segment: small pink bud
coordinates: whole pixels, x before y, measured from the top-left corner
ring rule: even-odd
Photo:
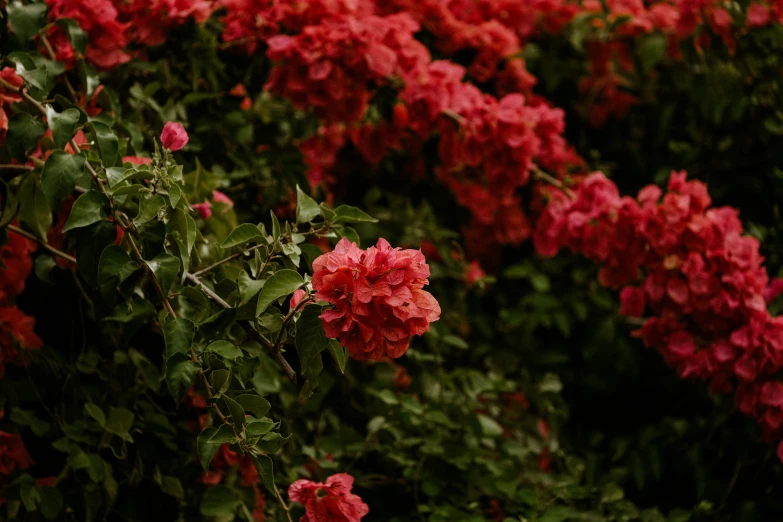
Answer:
[[[191,205],[194,210],[198,211],[202,219],[207,220],[212,214],[211,207],[211,203],[207,200],[202,203],[196,204]]]
[[[182,124],[169,121],[164,127],[160,137],[163,147],[175,151],[182,149],[187,144],[189,137]]]

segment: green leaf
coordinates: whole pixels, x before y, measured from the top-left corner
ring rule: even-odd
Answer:
[[[36,33],[45,23],[46,4],[40,3],[25,5],[19,1],[15,1],[7,5],[8,24],[13,32],[17,37],[20,43],[25,44],[31,42]]]
[[[251,422],[246,425],[246,429],[247,433],[250,438],[259,437],[268,433],[277,425],[277,423],[265,417],[264,418]]]
[[[54,150],[46,161],[43,170],[41,180],[41,187],[50,209],[58,210],[62,202],[74,189],[76,182],[83,173],[84,169],[85,157],[83,153],[73,155],[61,150]]]
[[[256,446],[262,451],[267,454],[274,454],[280,450],[290,437],[284,437],[275,431],[264,436],[262,440],[258,442]]]
[[[168,188],[169,198],[170,204],[172,209],[175,209],[177,205],[182,198],[183,194],[181,187],[177,184],[173,184]]]
[[[213,517],[231,515],[240,504],[240,500],[236,493],[231,489],[222,485],[219,485],[207,488],[202,498],[200,508],[200,513],[205,516],[211,516]]]
[[[479,424],[481,428],[483,435],[489,437],[499,437],[503,432],[503,428],[498,422],[491,418],[485,415],[478,415]]]
[[[321,210],[318,204],[310,197],[302,191],[298,185],[296,186],[297,196],[296,221],[298,223],[306,223],[310,221],[321,214]]]
[[[19,408],[13,407],[10,413],[10,420],[15,424],[22,426],[26,426],[30,428],[34,435],[41,437],[50,431],[50,424],[38,418],[33,410],[24,410]]]
[[[75,51],[81,55],[84,55],[86,50],[87,37],[85,32],[81,28],[75,20],[67,18],[56,19],[55,24],[64,28],[68,33],[71,44]]]
[[[244,409],[234,400],[227,396],[223,396],[223,399],[230,412],[232,422],[234,426],[236,433],[242,433],[243,428],[245,424],[245,416]]]
[[[98,286],[106,297],[118,288],[120,284],[138,269],[139,265],[131,260],[129,256],[124,249],[116,245],[110,245],[104,249],[101,255],[98,268]]]
[[[368,222],[375,223],[379,221],[356,207],[345,205],[341,205],[334,209],[335,218],[331,221],[336,224],[343,223],[353,223]]]
[[[163,332],[166,349],[166,357],[170,357],[176,353],[180,353],[188,355],[195,335],[195,325],[191,320],[184,318],[177,319],[168,321],[163,327]]]
[[[208,441],[209,444],[217,445],[227,443],[231,444],[237,442],[237,437],[233,427],[231,424],[222,424],[212,436]]]
[[[165,296],[167,296],[176,278],[180,268],[180,260],[176,257],[167,253],[161,253],[150,261],[145,261],[152,271],[159,282]]]
[[[22,184],[18,196],[20,205],[18,214],[19,220],[23,224],[38,237],[42,239],[46,238],[47,232],[52,223],[52,213],[40,186],[40,177],[37,173],[33,173],[26,178]]]
[[[181,483],[179,479],[175,477],[169,476],[163,476],[161,483],[161,490],[165,493],[179,500],[184,499],[184,491]]]
[[[192,361],[184,354],[180,353],[176,353],[166,359],[166,382],[173,399],[178,403],[193,383],[196,376],[201,368],[197,363]]]
[[[166,206],[166,202],[163,196],[157,194],[148,198],[142,199],[139,205],[139,210],[138,215],[134,218],[134,222],[138,225],[146,223],[153,219],[157,218],[160,211]]]
[[[360,247],[360,238],[356,230],[351,227],[343,226],[345,227],[336,228],[335,231],[341,238],[344,237],[350,241]]]
[[[261,315],[271,303],[282,297],[289,295],[302,286],[304,282],[302,278],[296,271],[285,269],[279,271],[274,274],[265,282],[264,286],[259,295],[257,303],[256,316]]]
[[[261,290],[264,285],[264,281],[256,280],[252,279],[248,273],[244,271],[242,271],[239,276],[237,282],[238,288],[241,298],[241,303],[246,304]]]
[[[205,349],[205,352],[212,353],[228,359],[236,359],[242,356],[243,354],[242,350],[230,342],[220,340],[210,343]]]
[[[328,347],[329,341],[324,332],[321,319],[318,317],[322,312],[322,307],[314,305],[310,305],[304,307],[299,318],[296,323],[296,348],[300,361],[303,374],[307,373],[315,363],[316,358],[320,359],[320,353]]]
[[[213,457],[220,450],[220,445],[216,444],[210,444],[208,440],[217,433],[218,429],[214,427],[207,427],[199,435],[197,439],[197,449],[201,465],[206,473],[209,469],[209,465]]]
[[[258,419],[265,416],[271,408],[271,406],[269,402],[261,396],[253,394],[244,394],[235,398],[235,401],[239,404],[246,410],[251,412]]]
[[[8,122],[8,130],[6,136],[6,145],[11,156],[18,161],[22,163],[27,162],[27,153],[37,145],[39,139],[45,132],[47,127],[45,123],[36,119],[31,114],[20,112],[13,115]]]
[[[641,63],[641,72],[645,75],[649,73],[658,63],[666,57],[667,47],[667,40],[665,36],[660,34],[654,34],[642,37],[638,43],[636,51]]]
[[[30,88],[31,94],[38,98],[44,98],[56,86],[57,76],[63,73],[65,69],[63,63],[43,59],[39,59],[40,66],[30,69],[25,68],[21,69],[17,66],[17,73],[26,81]]]
[[[95,136],[103,163],[104,167],[112,167],[116,165],[119,158],[119,142],[117,137],[108,125],[97,121],[92,121],[86,125],[91,128]]]
[[[59,491],[56,488],[48,486],[43,486],[38,488],[38,506],[43,516],[48,520],[55,520],[58,516],[63,507],[63,498]]]
[[[47,114],[47,120],[52,133],[53,140],[56,148],[60,149],[64,148],[74,135],[76,128],[81,116],[80,112],[77,109],[69,108],[58,114],[49,104],[46,108]]]
[[[341,373],[344,374],[347,360],[347,354],[345,349],[341,346],[337,340],[331,339],[328,344],[328,350],[338,367]]]
[[[260,238],[265,238],[257,226],[248,223],[244,223],[235,228],[226,238],[221,245],[221,248],[229,248]]]
[[[125,408],[119,407],[114,407],[110,410],[108,418],[104,427],[106,431],[117,435],[126,440],[130,440],[129,432],[133,424],[135,416],[133,412]]]
[[[84,408],[85,413],[91,417],[103,428],[105,425],[106,421],[104,413],[101,408],[97,405],[92,403],[85,403]]]
[[[270,457],[266,455],[251,455],[251,457],[258,473],[268,491],[274,495],[276,494],[273,469],[273,463]]]
[[[210,375],[210,383],[213,389],[215,395],[221,394],[228,390],[231,382],[231,370],[221,369],[219,370],[214,370]]]
[[[67,98],[57,93],[54,97],[55,101],[61,106],[65,107],[69,109],[74,109],[78,111],[80,115],[76,125],[80,127],[87,123],[89,118],[87,114],[84,109]]]
[[[75,244],[77,264],[79,271],[82,275],[92,286],[97,287],[97,280],[98,264],[102,253],[106,246],[114,243],[117,234],[116,229],[116,224],[107,220],[104,220],[88,227],[76,230],[74,234],[77,240]]]
[[[78,228],[85,227],[102,220],[108,216],[107,208],[109,204],[107,196],[102,193],[95,190],[90,190],[79,197],[74,203],[71,212],[63,230],[65,232]]]
[[[279,222],[276,215],[271,211],[272,226],[273,236],[274,240],[276,241],[280,236],[281,231]]]

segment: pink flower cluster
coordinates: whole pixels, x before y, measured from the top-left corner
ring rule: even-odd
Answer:
[[[327,336],[338,339],[343,347],[347,348],[353,358],[379,360],[385,357],[396,358],[407,352],[412,335],[421,335],[429,329],[429,324],[439,319],[441,310],[435,298],[422,288],[427,284],[430,271],[423,254],[418,250],[394,248],[384,239],[379,239],[376,246],[363,250],[343,237],[333,251],[320,256],[313,261],[313,273],[312,283],[316,299],[326,301],[335,306],[324,311],[320,316]]]
[[[32,261],[30,254],[36,250],[36,244],[13,232],[9,232],[7,242],[0,250],[0,260],[2,264],[0,271],[0,377],[4,376],[6,364],[23,364],[23,359],[19,349],[30,350],[40,349],[43,345],[42,341],[34,332],[35,319],[25,314],[14,305],[14,298],[25,289],[25,282],[32,270]]]
[[[711,200],[703,183],[686,180],[686,173],[672,173],[665,195],[657,186],[644,187],[636,198],[620,197],[617,187],[600,173],[589,175],[570,198],[561,192],[552,192],[551,201],[538,221],[534,238],[537,249],[542,255],[553,255],[563,247],[602,264],[599,277],[602,284],[614,288],[621,288],[621,312],[632,317],[648,317],[636,333],[648,347],[656,348],[681,377],[707,380],[714,391],[734,391],[738,409],[759,421],[765,440],[783,440],[783,384],[775,377],[783,366],[783,317],[771,317],[766,308],[767,274],[763,267],[757,239],[745,235],[736,210],[728,207],[710,208]]]
[[[413,35],[420,27],[406,13],[382,18],[374,16],[358,18],[344,16],[328,18],[317,25],[306,26],[297,36],[275,35],[267,41],[269,58],[279,64],[273,68],[266,86],[270,92],[290,99],[297,108],[312,108],[325,122],[351,122],[361,119],[376,88],[391,82],[396,77],[404,76],[427,52],[423,45],[414,40]]]
[[[345,473],[339,473],[329,477],[325,483],[317,483],[304,479],[298,480],[291,484],[288,491],[290,500],[303,504],[307,513],[301,518],[299,522],[358,522],[369,513],[369,507],[356,495],[351,493],[354,481],[353,477]]]
[[[136,43],[146,46],[159,45],[163,43],[169,30],[190,20],[203,24],[213,11],[213,0],[45,0],[49,7],[49,19],[54,22],[59,19],[68,18],[75,20],[88,36],[86,59],[100,69],[111,69],[129,61],[132,56],[126,51],[129,44]],[[66,31],[58,25],[51,25],[48,31],[48,37],[58,60],[72,68],[77,56]]]

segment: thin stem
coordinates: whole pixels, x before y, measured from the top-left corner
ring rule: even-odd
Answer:
[[[569,188],[561,181],[557,179],[551,175],[536,167],[534,167],[533,170],[534,177],[538,179],[546,182],[562,191],[565,195],[571,199],[575,199],[576,197],[573,191]]]
[[[263,244],[259,244],[246,250],[233,254],[211,265],[192,273],[194,276],[198,277],[209,272],[222,265],[228,262],[238,258],[245,254],[267,246],[268,245]]]
[[[288,522],[293,522],[290,513],[290,509],[284,500],[276,484],[274,486],[276,496],[280,504],[284,510],[287,516]]]
[[[39,32],[39,36],[51,59],[56,61],[56,54],[53,49],[46,35],[46,27]],[[64,81],[73,101],[78,104],[79,99],[72,85],[67,76],[68,75],[63,75]]]
[[[126,223],[123,217],[117,211],[115,214],[115,220],[126,233],[125,236],[130,246],[134,258],[139,264],[143,266],[149,275],[155,289],[168,313],[175,319],[177,319],[177,315],[169,301],[167,295],[163,290],[152,269],[145,261],[133,237],[130,226]]]
[[[53,254],[67,260],[72,263],[76,264],[76,259],[72,256],[53,247],[44,241],[38,238],[34,235],[14,225],[9,224],[7,228],[11,231],[20,235],[30,240],[35,242],[43,248]]]
[[[257,331],[249,321],[245,321],[240,323],[243,329],[255,340],[267,349],[283,368],[291,382],[296,383],[297,379],[295,372],[280,351],[278,347],[273,344]],[[186,273],[184,278],[197,286],[212,300],[220,306],[224,308],[233,308],[229,304],[207,286],[197,277],[194,274]]]
[[[4,79],[0,78],[0,86],[6,89],[16,93],[20,94],[24,100],[33,105],[42,115],[46,116],[46,111],[43,105],[28,94],[25,89],[17,87],[11,84]]]
[[[0,164],[0,170],[9,171],[29,171],[35,168],[27,165],[5,164]]]
[[[292,318],[296,312],[300,310],[304,305],[315,300],[309,294],[305,297],[292,309],[289,312],[284,318],[281,325],[281,328],[272,346],[279,350],[280,344],[281,339],[284,332],[288,323]]]

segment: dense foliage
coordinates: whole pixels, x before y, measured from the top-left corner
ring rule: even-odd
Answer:
[[[776,317],[783,281],[772,276],[782,265],[778,200],[783,188],[779,140],[783,132],[783,2],[771,1],[658,0],[0,0],[0,173],[3,179],[0,260],[0,479],[2,520],[485,521],[594,521],[778,520],[783,467],[783,320]]]

